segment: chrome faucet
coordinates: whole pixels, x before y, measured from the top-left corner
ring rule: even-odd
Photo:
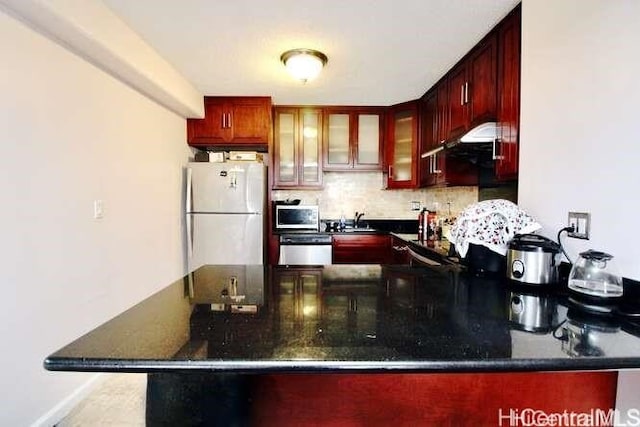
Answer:
[[[356,210],[355,215],[354,224],[354,228],[359,228],[359,225],[361,217],[364,216],[365,213],[364,212],[360,213],[359,214]]]

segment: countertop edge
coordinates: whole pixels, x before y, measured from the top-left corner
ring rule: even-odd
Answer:
[[[507,372],[560,371],[583,371],[633,369],[640,369],[640,358],[576,359],[524,359],[514,360],[510,359],[486,361],[418,361],[414,362],[404,361],[393,362],[387,361],[295,361],[291,360],[273,361],[171,361],[112,359],[84,359],[80,364],[77,360],[62,358],[47,358],[44,363],[44,369],[51,371],[103,372],[126,372],[137,373],[164,372],[190,372],[199,371],[244,373],[248,374],[285,373],[347,373],[364,372],[387,373],[462,373]]]

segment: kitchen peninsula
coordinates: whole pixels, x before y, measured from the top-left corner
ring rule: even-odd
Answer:
[[[552,409],[567,403],[580,410],[614,404],[616,373],[611,370],[640,367],[640,328],[638,322],[623,316],[593,316],[560,289],[541,292],[489,278],[472,276],[456,265],[419,267],[367,265],[336,265],[312,267],[204,266],[49,356],[44,362],[46,369],[60,371],[148,372],[147,425],[165,425],[168,421],[197,426],[212,417],[227,420],[248,416],[249,401],[258,407],[280,396],[268,388],[291,378],[295,381],[311,377],[279,374],[312,374],[313,381],[343,381],[329,395],[342,392],[352,378],[368,377],[373,384],[394,374],[401,378],[421,378],[432,383],[405,392],[420,395],[426,390],[445,392],[453,410],[462,410],[462,401],[493,409],[525,402],[495,391],[517,383],[516,387],[532,386],[530,377],[535,377],[535,387],[550,387],[526,398]],[[518,316],[517,301],[536,301],[537,318]],[[461,397],[466,384],[473,389],[485,384],[484,397]],[[535,371],[598,371],[589,373],[523,374]],[[493,420],[494,413],[480,412],[475,422]],[[324,388],[306,390],[309,399]],[[409,399],[417,409],[422,405],[415,396]],[[555,375],[547,382],[539,380],[543,375]]]

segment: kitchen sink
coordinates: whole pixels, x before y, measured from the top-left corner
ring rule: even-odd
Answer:
[[[350,233],[356,233],[371,232],[375,232],[376,230],[372,228],[346,228],[344,229],[339,231],[339,232]]]

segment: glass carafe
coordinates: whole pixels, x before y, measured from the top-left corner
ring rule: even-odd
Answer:
[[[620,297],[623,293],[622,279],[613,260],[613,256],[606,253],[593,250],[589,250],[581,253],[578,259],[574,264],[569,275],[568,287],[572,290],[581,293],[596,297]]]

